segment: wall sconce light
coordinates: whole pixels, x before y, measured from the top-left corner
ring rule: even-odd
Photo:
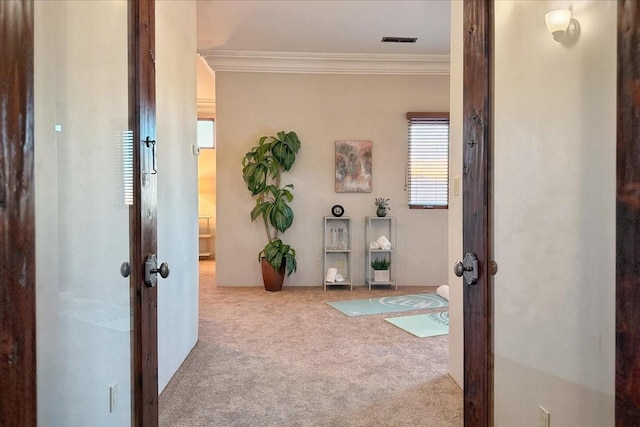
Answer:
[[[560,10],[554,10],[545,14],[545,23],[554,40],[560,43],[568,45],[575,43],[579,35],[580,29],[578,22],[574,19],[572,19],[572,14],[571,10],[565,9]]]

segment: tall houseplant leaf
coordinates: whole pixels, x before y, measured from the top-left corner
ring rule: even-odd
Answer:
[[[287,133],[283,132],[278,132],[278,138],[273,145],[272,152],[275,159],[282,165],[284,170],[287,171],[291,168],[295,160],[296,155],[300,147],[300,142],[295,132],[291,132]]]
[[[247,188],[256,199],[256,203],[250,214],[252,222],[261,218],[264,224],[267,238],[267,243],[259,255],[259,260],[263,255],[271,267],[278,271],[284,261],[286,265],[287,276],[297,270],[296,252],[290,245],[283,243],[279,236],[292,226],[294,218],[294,213],[290,205],[293,200],[293,185],[289,184],[281,186],[282,173],[292,168],[301,145],[299,138],[295,132],[280,131],[274,136],[264,136],[259,139],[258,144],[250,149],[245,155],[242,161],[242,167],[243,179]]]

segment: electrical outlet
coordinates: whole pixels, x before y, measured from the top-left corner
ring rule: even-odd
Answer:
[[[315,261],[315,268],[319,269],[321,266],[321,262],[319,259]]]
[[[109,387],[109,411],[110,413],[114,411],[117,406],[118,402],[118,386],[117,382],[115,383]]]
[[[550,414],[545,408],[540,405],[539,408],[539,426],[542,427],[550,427]]]

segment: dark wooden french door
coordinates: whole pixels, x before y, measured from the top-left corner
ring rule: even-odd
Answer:
[[[461,257],[472,255],[477,258],[477,281],[469,285],[463,278],[464,340],[464,413],[465,426],[491,426],[492,389],[491,328],[491,302],[489,270],[490,258],[490,226],[489,222],[490,190],[490,98],[491,94],[490,75],[492,18],[491,14],[492,0],[466,0],[464,4],[464,51],[463,150],[463,253]],[[467,269],[473,261],[468,256]]]
[[[79,406],[85,411],[93,399],[101,416],[117,425],[158,426],[157,340],[156,239],[157,169],[155,155],[155,4],[153,0],[118,2],[35,2],[31,0],[0,1],[0,261],[0,390],[0,426],[32,426],[54,422],[49,418],[38,421],[38,402],[45,404],[47,417],[58,415],[72,425]],[[116,197],[110,176],[93,173],[98,169],[122,175],[122,166],[112,166],[109,155],[119,162],[125,156],[121,151],[131,134],[132,145],[132,197],[130,207]],[[82,381],[95,372],[107,374],[72,405],[56,405],[56,398],[78,392],[73,383],[58,383],[58,390],[39,400],[41,383],[56,383],[55,375],[60,372],[69,373],[63,381]],[[84,25],[91,31],[105,31],[120,44],[122,58],[112,58],[102,45],[82,51]],[[71,202],[86,197],[86,208],[102,215],[124,215],[124,225],[111,229],[97,216],[84,231],[85,217]],[[116,351],[107,358],[96,349],[88,349],[89,343],[117,337],[104,347],[110,351],[116,346],[125,351],[124,362]],[[40,30],[39,40],[64,47],[58,52],[40,48],[44,56],[35,67],[34,39]],[[82,68],[87,64],[116,69],[118,73],[102,73],[104,78],[91,87],[90,70]],[[42,224],[62,224],[57,232],[41,226],[35,214],[43,210],[58,220]],[[74,100],[49,98],[36,107],[45,114],[35,115],[36,95],[70,93]],[[69,363],[80,351],[97,358],[74,367]],[[124,234],[124,245],[107,238],[97,238],[100,227],[103,235]],[[112,384],[113,367],[124,365],[125,376]],[[36,272],[36,253],[46,254],[38,261],[56,268]],[[53,338],[35,334],[42,328],[63,333]],[[120,262],[131,265],[128,280],[121,277]],[[37,189],[38,176],[47,178],[54,167],[53,179]],[[113,98],[121,106],[119,115],[107,108]],[[48,61],[49,75],[33,75]],[[99,7],[112,8],[119,16],[106,16]],[[88,169],[84,179],[67,172]],[[92,289],[82,283],[102,282],[104,286]],[[72,339],[78,330],[91,340]],[[91,200],[106,204],[107,208],[98,210]],[[114,125],[117,116],[124,114],[124,124]],[[125,307],[122,311],[114,304],[124,298]],[[106,103],[95,105],[99,96],[105,96]],[[42,162],[37,162],[38,143],[41,148]],[[37,375],[42,355],[46,365]],[[99,187],[86,187],[94,178]],[[36,341],[46,344],[37,352]],[[34,118],[42,116],[42,124],[34,123]],[[36,329],[36,297],[39,317]],[[43,311],[42,306],[60,309]],[[76,274],[83,268],[91,273]],[[54,195],[43,199],[45,191]],[[81,373],[85,364],[92,368]],[[43,33],[42,23],[50,33]],[[123,254],[109,248],[123,249]],[[82,242],[82,248],[72,242]]]
[[[477,282],[472,285],[464,284],[464,378],[465,426],[492,426],[493,394],[492,316],[491,271],[491,240],[492,172],[491,109],[493,92],[491,85],[493,0],[464,0],[464,92],[463,181],[464,185],[463,206],[463,257],[469,252],[477,257]],[[640,40],[640,5],[635,0],[620,0],[618,4],[617,99],[617,194],[616,237],[616,391],[615,422],[617,427],[640,425],[640,387],[636,379],[640,377],[640,264],[640,155]]]
[[[640,4],[634,0],[621,0],[618,4],[618,29],[617,48],[618,64],[617,87],[617,156],[616,277],[616,427],[640,425],[640,359]]]
[[[155,0],[129,0],[129,12],[130,68],[132,76],[130,82],[129,95],[130,127],[138,149],[134,161],[134,188],[137,192],[131,212],[131,238],[130,247],[132,259],[137,263],[138,268],[132,269],[132,285],[135,291],[135,300],[133,304],[132,375],[133,383],[133,426],[158,426],[158,367],[157,344],[157,276],[151,278],[152,284],[147,283],[148,279],[145,275],[145,263],[152,261],[154,269],[159,267],[155,258],[157,251],[157,210],[156,125],[155,56]]]
[[[36,339],[35,292],[35,220],[33,190],[34,165],[33,148],[33,5],[31,1],[12,2],[2,1],[0,5],[0,340],[0,388],[2,395],[0,402],[0,425],[36,426],[36,364],[35,343]]]

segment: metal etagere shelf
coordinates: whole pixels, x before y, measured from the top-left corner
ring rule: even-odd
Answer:
[[[326,292],[327,286],[349,286],[353,291],[352,272],[351,225],[351,219],[348,217],[324,217],[323,258],[322,270],[323,274],[323,287]],[[330,268],[336,269],[337,277],[344,279],[341,281],[327,281],[327,273]]]
[[[366,217],[365,230],[365,281],[370,290],[375,286],[385,286],[394,287],[397,291],[396,270],[396,226],[395,217],[386,216],[384,217],[370,216]],[[373,260],[387,259],[391,262],[389,268],[388,277],[381,278],[377,278],[374,270],[370,265]],[[372,248],[370,243],[378,241],[382,235],[390,242],[390,248]]]

